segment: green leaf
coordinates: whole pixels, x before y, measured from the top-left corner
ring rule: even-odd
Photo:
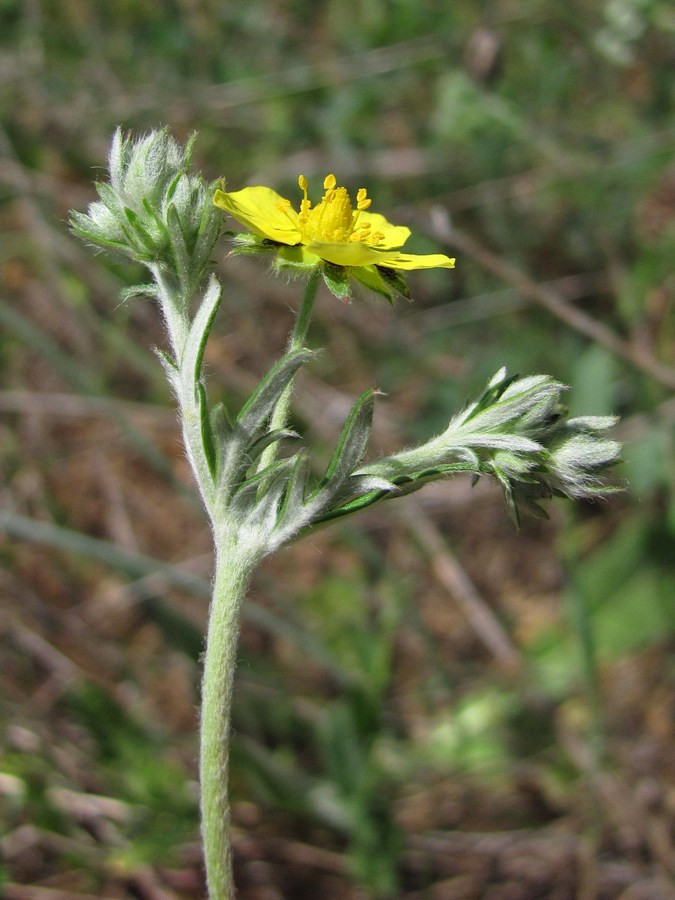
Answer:
[[[120,294],[120,298],[123,303],[138,296],[152,297],[156,297],[158,293],[157,285],[149,283],[150,284],[138,284],[130,286],[122,290]]]
[[[360,463],[366,448],[371,429],[375,397],[378,392],[374,389],[369,389],[361,394],[352,408],[343,428],[331,460],[324,476],[316,492],[328,489],[332,492],[343,487],[346,479],[350,477],[355,467]]]
[[[196,383],[200,380],[203,356],[206,344],[222,295],[222,287],[214,276],[212,276],[190,327],[184,350],[184,354],[181,367],[185,378],[186,372]]]
[[[155,352],[161,363],[168,381],[174,392],[180,392],[180,371],[175,361],[170,355],[160,348],[155,348]]]
[[[201,382],[197,382],[196,387],[200,421],[201,441],[207,463],[211,476],[215,477],[217,455],[213,431],[212,431],[207,398],[204,386]]]
[[[276,460],[268,466],[261,470],[256,472],[245,478],[235,485],[235,495],[241,498],[247,494],[250,495],[251,490],[259,485],[264,483],[266,488],[274,482],[278,482],[279,477],[292,468],[294,460],[292,456],[290,459],[286,459]],[[249,464],[246,468],[250,468]]]
[[[287,520],[292,521],[303,506],[309,470],[309,463],[305,451],[300,451],[294,457],[295,463],[287,481],[286,492],[278,513],[277,525]]]
[[[247,456],[252,463],[260,456],[267,447],[274,443],[287,439],[297,439],[301,436],[297,432],[287,429],[278,429],[266,433],[250,444],[247,450]]]
[[[290,352],[279,360],[261,381],[242,407],[236,419],[237,429],[248,435],[255,434],[262,429],[267,418],[271,413],[279,397],[291,381],[298,370],[303,364],[316,355],[314,351],[307,349],[301,349]]]
[[[211,426],[214,436],[218,439],[231,434],[233,428],[233,424],[224,403],[218,402],[213,407],[210,414],[211,420]]]

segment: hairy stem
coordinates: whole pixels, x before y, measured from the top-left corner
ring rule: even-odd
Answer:
[[[164,318],[167,331],[176,362],[180,363],[189,328],[189,324],[186,309],[187,298],[181,293],[177,280],[173,278],[158,264],[153,264],[148,266],[158,291],[159,304]]]
[[[217,546],[215,575],[203,668],[200,743],[200,774],[202,838],[209,896],[210,900],[232,900],[234,893],[229,832],[230,826],[230,811],[228,795],[229,735],[231,705],[239,629],[240,610],[254,565],[245,560],[236,546]]]

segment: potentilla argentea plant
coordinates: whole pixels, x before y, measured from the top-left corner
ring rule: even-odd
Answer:
[[[97,184],[99,198],[85,214],[73,212],[72,227],[86,242],[124,255],[146,266],[150,282],[127,289],[126,298],[145,293],[156,300],[167,328],[170,352],[158,354],[177,400],[185,446],[214,535],[215,570],[203,672],[200,747],[201,814],[205,862],[210,900],[234,897],[229,839],[228,771],[230,711],[241,605],[253,572],[262,558],[316,525],[413,492],[432,482],[460,472],[496,478],[516,521],[522,509],[543,513],[541,502],[555,495],[584,499],[613,491],[601,478],[618,459],[620,445],[604,435],[615,422],[613,417],[567,418],[561,400],[565,386],[547,375],[509,377],[504,369],[495,374],[479,398],[451,419],[445,431],[423,444],[364,464],[377,390],[368,388],[354,403],[323,476],[314,478],[305,447],[280,458],[280,444],[301,438],[287,426],[296,373],[316,355],[306,343],[313,305],[322,280],[336,297],[349,301],[354,280],[391,301],[395,295],[409,296],[403,273],[416,268],[454,267],[455,261],[441,254],[412,255],[400,251],[411,232],[370,211],[371,201],[363,187],[353,200],[332,174],[325,178],[320,202],[311,202],[307,178],[299,176],[299,206],[262,185],[228,193],[218,184],[208,184],[190,168],[191,141],[183,148],[164,129],[136,139],[115,133],[110,153],[108,182]],[[224,212],[245,230],[228,233],[235,252],[267,254],[277,270],[304,276],[306,285],[285,355],[274,364],[236,414],[209,400],[202,366],[205,344],[222,300],[222,286],[208,268],[221,230]]]

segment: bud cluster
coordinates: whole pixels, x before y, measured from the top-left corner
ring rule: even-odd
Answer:
[[[618,490],[603,481],[601,476],[619,460],[621,444],[602,434],[616,423],[616,418],[592,416],[568,419],[561,398],[566,386],[547,375],[523,377],[508,376],[502,368],[490,381],[480,397],[452,419],[445,431],[425,444],[382,459],[359,470],[360,474],[376,475],[395,483],[401,492],[408,493],[439,477],[462,471],[495,477],[502,486],[510,512],[518,522],[520,509],[545,516],[539,501],[557,495],[577,499],[589,498]]]
[[[134,140],[116,131],[109,158],[109,183],[96,184],[100,199],[85,213],[73,213],[73,230],[95,245],[120,252],[148,267],[153,283],[136,289],[155,295],[164,315],[174,355],[163,360],[181,407],[186,447],[212,521],[227,522],[231,531],[252,533],[261,553],[269,552],[312,525],[353,512],[385,498],[410,493],[432,481],[460,472],[491,476],[501,484],[510,510],[517,522],[521,509],[544,515],[540,501],[558,495],[581,499],[613,491],[600,477],[619,459],[620,445],[602,434],[616,422],[613,417],[567,418],[561,399],[565,386],[549,376],[509,377],[503,368],[491,380],[479,398],[454,417],[442,433],[421,445],[363,465],[376,391],[366,391],[356,403],[344,427],[328,472],[314,484],[304,451],[278,461],[277,444],[296,435],[284,428],[274,428],[274,413],[292,390],[297,369],[313,355],[299,344],[272,368],[232,425],[208,401],[201,364],[210,329],[221,300],[222,288],[212,275],[193,315],[189,303],[197,293],[219,232],[220,215],[214,201],[236,206],[239,217],[258,219],[261,208],[280,198],[267,188],[251,188],[228,196],[190,170],[192,141],[181,147],[164,129]],[[278,202],[259,230],[280,228]],[[323,204],[335,193],[334,176],[328,176]],[[323,261],[323,272],[342,273],[342,267]],[[396,278],[398,272],[377,266],[379,272]],[[302,215],[314,213],[305,197]],[[306,196],[306,180],[299,180]]]
[[[191,172],[191,154],[194,138],[182,147],[164,129],[137,139],[125,137],[118,128],[113,138],[109,158],[109,183],[96,183],[99,200],[91,204],[87,213],[72,213],[72,229],[89,243],[120,253],[148,266],[156,266],[177,277],[183,296],[193,293],[202,278],[220,230],[220,217],[212,202],[215,185],[205,184],[202,177]]]

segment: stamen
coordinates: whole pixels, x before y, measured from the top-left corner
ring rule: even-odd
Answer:
[[[372,200],[368,198],[366,188],[357,189],[355,209],[345,187],[338,187],[335,175],[331,173],[325,177],[323,184],[324,194],[320,202],[314,207],[308,197],[308,179],[303,175],[298,176],[298,185],[303,193],[297,222],[304,240],[311,241],[315,240],[333,242],[360,242],[371,245],[377,245],[384,237],[384,233],[372,231],[371,222],[358,223],[360,213],[370,207]],[[286,202],[282,208],[286,209]]]
[[[298,178],[298,184],[304,195],[300,205],[299,220],[302,224],[305,222],[311,209],[311,201],[309,201],[307,193],[308,183],[307,178],[301,174]]]

